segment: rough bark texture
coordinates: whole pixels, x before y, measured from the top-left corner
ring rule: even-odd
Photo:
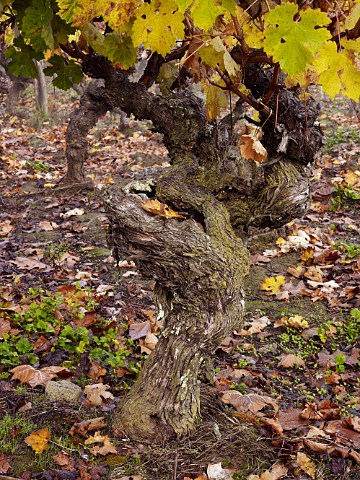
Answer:
[[[43,71],[44,66],[44,62],[35,61],[36,68],[38,73],[38,78],[34,80],[35,90],[35,98],[36,106],[37,110],[41,113],[44,118],[48,118],[48,99],[46,82],[46,78]]]
[[[219,211],[215,208],[212,217],[207,220],[215,234],[209,235],[200,224],[193,219],[185,220],[169,220],[150,215],[141,208],[141,199],[136,196],[126,196],[121,189],[113,189],[105,199],[111,224],[110,242],[122,256],[126,255],[135,260],[141,272],[147,277],[156,281],[154,297],[160,315],[164,317],[165,326],[156,349],[145,363],[140,377],[132,389],[115,421],[116,428],[144,441],[164,440],[171,433],[183,434],[190,430],[199,414],[199,388],[197,382],[200,367],[205,359],[210,359],[222,339],[233,329],[239,325],[244,307],[242,281],[248,269],[248,251],[232,232],[226,216],[220,207]]]
[[[80,184],[86,183],[84,168],[84,162],[86,161],[88,153],[88,143],[87,136],[91,128],[95,126],[99,118],[112,108],[107,102],[101,90],[101,82],[96,80],[92,80],[87,87],[80,99],[80,104],[78,108],[72,112],[68,125],[66,136],[66,145],[67,173],[61,182],[61,186]]]
[[[104,93],[107,103],[141,119],[151,119],[156,130],[162,133],[173,165],[156,183],[155,191],[140,185],[113,188],[107,193],[106,204],[111,226],[110,242],[120,255],[134,259],[145,276],[156,281],[154,295],[159,311],[164,317],[165,327],[155,350],[145,363],[140,377],[115,415],[116,429],[142,441],[164,440],[173,433],[180,435],[192,428],[199,413],[198,372],[203,362],[212,355],[216,347],[241,321],[243,310],[242,282],[248,268],[248,253],[232,229],[240,226],[245,234],[250,225],[257,227],[278,227],[304,212],[307,206],[312,162],[322,142],[321,130],[315,123],[317,107],[311,99],[305,106],[294,92],[283,89],[276,94],[269,106],[278,113],[267,119],[264,128],[264,142],[269,153],[269,159],[262,165],[243,159],[235,145],[237,140],[227,116],[218,124],[206,122],[202,102],[189,92],[170,93],[162,96],[149,93],[144,86],[130,82],[124,72],[114,70],[106,61],[96,58],[83,65],[91,76],[105,78]],[[157,198],[188,214],[188,220],[166,219],[146,213],[141,207],[137,191]],[[256,98],[263,98],[272,82],[269,72],[249,72],[246,84]],[[241,107],[233,115],[241,118]]]

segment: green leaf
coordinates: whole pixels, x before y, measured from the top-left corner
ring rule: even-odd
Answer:
[[[137,15],[133,25],[132,34],[132,39],[134,46],[138,46],[144,44],[145,47],[157,52],[163,56],[170,52],[172,47],[176,46],[176,40],[180,40],[184,38],[184,33],[183,14],[177,8],[175,1],[171,0],[161,1],[157,1],[150,3],[143,3],[137,12]]]
[[[5,51],[5,58],[11,58],[11,61],[8,66],[9,70],[13,75],[18,76],[22,75],[27,78],[38,78],[36,67],[33,60],[35,59],[39,60],[43,58],[42,54],[35,51],[31,46],[26,44],[21,36],[18,36],[14,41],[14,47],[11,48]]]
[[[294,76],[304,72],[314,59],[317,52],[318,52],[325,41],[331,38],[330,32],[324,28],[318,28],[331,22],[327,14],[316,9],[307,8],[307,10],[300,12],[300,19],[295,22],[294,17],[298,10],[298,6],[292,3],[287,3],[276,7],[265,15],[265,20],[269,25],[265,30],[264,50],[267,54],[272,56],[275,62],[279,62],[282,69],[290,76]]]
[[[80,83],[83,77],[82,69],[75,61],[71,60],[67,63],[65,63],[65,59],[61,56],[55,55],[49,59],[49,63],[51,63],[51,66],[44,69],[44,73],[49,76],[56,75],[52,82],[54,86],[58,88],[63,90],[67,90],[77,83]]]
[[[24,36],[30,40],[33,48],[38,51],[42,51],[49,47],[52,51],[54,47],[54,40],[52,31],[51,22],[53,16],[53,12],[49,5],[46,7],[43,0],[33,0],[32,5],[25,10],[25,14],[22,20],[21,28]]]
[[[105,54],[108,59],[119,68],[126,70],[133,66],[137,61],[137,50],[134,46],[130,37],[114,32],[105,35],[105,46],[106,52]]]
[[[223,10],[218,7],[215,0],[195,0],[190,10],[194,21],[195,26],[207,31],[214,25],[215,21],[220,14],[224,13]]]

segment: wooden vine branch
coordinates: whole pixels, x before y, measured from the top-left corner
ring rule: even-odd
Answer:
[[[280,69],[279,63],[275,64],[273,76],[268,92],[264,98],[262,102],[264,105],[268,105],[273,95],[277,90],[279,86],[278,82]]]
[[[257,100],[248,96],[240,91],[226,75],[217,68],[217,71],[221,78],[224,82],[226,86],[224,87],[212,82],[209,82],[213,85],[223,90],[231,91],[234,93],[245,102],[261,113],[265,114],[266,116],[270,116],[272,112],[270,108],[265,105],[264,103]]]

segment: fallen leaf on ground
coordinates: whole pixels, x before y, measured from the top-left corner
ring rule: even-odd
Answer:
[[[64,213],[60,213],[60,217],[67,218],[74,216],[80,216],[84,215],[84,209],[80,208],[76,208],[71,210],[70,210]]]
[[[288,355],[283,355],[277,366],[280,367],[286,368],[301,367],[305,367],[305,362],[299,357],[293,354],[286,354]]]
[[[143,353],[150,354],[154,349],[158,341],[158,339],[154,334],[149,331],[146,336],[145,338],[140,338],[139,342],[141,349],[141,353]]]
[[[129,335],[132,340],[136,340],[146,336],[149,331],[150,331],[151,325],[149,320],[146,321],[141,323],[134,323],[129,326]]]
[[[10,220],[7,220],[0,222],[0,236],[7,236],[14,228],[14,226],[12,225]]]
[[[313,479],[315,479],[316,475],[316,468],[314,463],[306,454],[302,452],[297,452],[296,462],[300,468],[302,470]]]
[[[104,402],[104,400],[111,400],[114,398],[111,392],[108,392],[111,386],[100,383],[98,384],[94,384],[85,386],[84,392],[87,397],[83,404],[87,406],[101,406]]]
[[[74,459],[69,456],[66,452],[62,451],[52,456],[53,461],[58,465],[62,467],[63,470],[73,471],[74,469],[75,464]]]
[[[276,401],[271,398],[267,396],[263,396],[256,394],[248,394],[244,395],[237,391],[233,390],[228,390],[223,393],[221,398],[224,403],[229,404],[235,407],[238,412],[249,412],[262,416],[264,415],[259,411],[266,407],[271,407],[274,409],[275,415],[278,411],[279,407]]]
[[[265,278],[263,282],[261,283],[260,288],[261,290],[265,290],[269,292],[269,294],[274,295],[278,294],[280,292],[281,286],[285,284],[286,280],[285,276],[280,275],[280,276],[273,277],[269,277]]]
[[[309,324],[308,323],[303,317],[299,315],[294,315],[296,316],[286,317],[282,317],[278,320],[275,322],[274,327],[277,328],[281,326],[297,328],[298,329],[304,329],[309,328]]]
[[[107,426],[107,424],[104,420],[104,417],[98,417],[91,419],[82,421],[74,424],[71,428],[69,432],[69,433],[72,437],[75,433],[80,435],[86,437],[88,432],[94,430],[98,430]]]
[[[242,329],[238,332],[234,332],[235,335],[242,336],[246,336],[258,333],[265,329],[266,327],[270,322],[269,318],[267,316],[263,316],[259,318],[253,318],[251,322],[250,323],[250,327],[246,329]]]
[[[18,256],[15,260],[10,260],[10,264],[11,263],[15,265],[21,270],[31,270],[36,269],[48,271],[51,271],[52,269],[50,266],[40,261],[34,259],[30,257],[22,257]]]
[[[55,229],[59,228],[59,224],[58,226],[55,222],[45,221],[41,221],[43,222],[39,222],[38,227],[40,230],[45,231],[52,231]]]
[[[288,470],[288,469],[284,464],[280,463],[276,463],[269,469],[271,470],[267,470],[260,475],[250,475],[247,480],[278,480],[285,476],[287,474]]]
[[[7,461],[3,452],[0,452],[0,474],[6,474],[11,467],[11,466]]]
[[[140,205],[142,208],[150,213],[168,218],[178,218],[185,219],[186,217],[175,211],[165,204],[156,199],[148,199]]]
[[[233,474],[234,472],[228,469],[224,469],[221,464],[222,463],[217,463],[215,464],[209,464],[207,467],[207,475],[209,480],[232,480],[233,478]]]
[[[92,436],[85,440],[85,445],[91,445],[95,443],[103,443],[103,445],[97,445],[90,449],[90,451],[94,456],[100,455],[104,456],[111,453],[115,454],[117,453],[117,449],[116,448],[112,443],[107,435],[103,436],[99,432],[95,432],[94,436]]]
[[[46,383],[53,378],[57,377],[59,373],[67,373],[71,372],[65,367],[55,366],[45,367],[39,370],[36,369],[29,365],[21,365],[14,368],[9,372],[13,373],[11,380],[17,379],[22,383],[28,383],[32,388],[38,385],[45,386]]]
[[[50,438],[50,433],[48,429],[44,428],[33,432],[30,435],[24,439],[25,443],[32,448],[35,452],[36,453],[41,453],[47,448],[48,442]]]
[[[2,339],[4,334],[5,334],[9,333],[11,329],[11,325],[9,321],[7,320],[0,319],[0,339]]]

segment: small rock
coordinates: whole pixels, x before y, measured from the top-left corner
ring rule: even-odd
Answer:
[[[45,394],[48,400],[58,402],[77,403],[82,395],[82,389],[78,386],[66,380],[62,380],[60,381],[47,381],[45,389]]]

